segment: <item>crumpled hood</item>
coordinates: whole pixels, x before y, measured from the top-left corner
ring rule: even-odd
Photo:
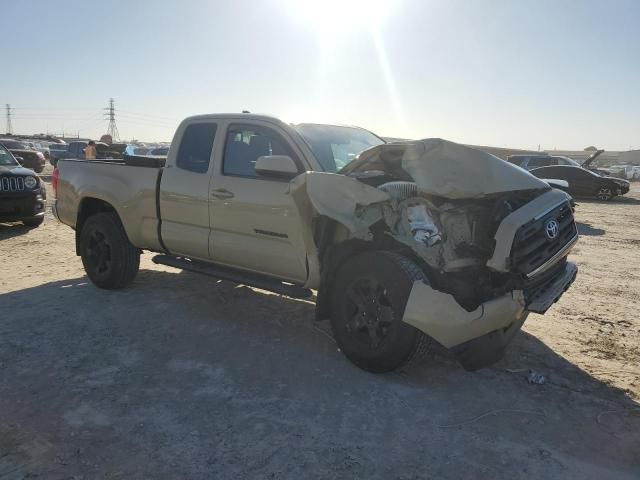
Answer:
[[[411,142],[393,143],[381,145],[362,152],[357,158],[337,173],[347,174],[371,170],[397,171],[402,170],[408,174],[422,192],[451,199],[468,199],[479,198],[494,194],[523,190],[549,189],[547,184],[524,170],[485,152],[442,139],[435,138]]]

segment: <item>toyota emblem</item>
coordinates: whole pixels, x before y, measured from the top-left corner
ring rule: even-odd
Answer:
[[[556,238],[558,236],[559,232],[559,225],[556,219],[551,219],[546,222],[545,227],[545,232],[548,238],[552,240]]]

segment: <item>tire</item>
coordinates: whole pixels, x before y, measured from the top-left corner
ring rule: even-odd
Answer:
[[[140,251],[130,243],[117,214],[113,212],[95,214],[87,219],[82,228],[79,243],[81,256],[85,271],[92,283],[100,288],[112,290],[125,287],[133,281],[139,269],[140,257]]]
[[[37,217],[29,219],[22,220],[22,223],[26,226],[32,228],[36,228],[38,227],[44,222],[45,218],[44,216],[39,216],[41,217]]]
[[[44,165],[39,167],[38,167],[33,170],[37,173],[42,173],[44,169]]]
[[[380,251],[364,252],[350,259],[338,270],[331,294],[331,324],[334,337],[338,345],[347,358],[357,366],[372,373],[382,373],[392,371],[408,363],[417,353],[425,351],[431,339],[412,326],[403,322],[402,318],[414,281],[425,280],[424,274],[415,263],[396,253]]]
[[[608,201],[612,199],[614,195],[613,194],[611,188],[607,187],[601,187],[598,191],[596,195],[596,196],[599,200]]]

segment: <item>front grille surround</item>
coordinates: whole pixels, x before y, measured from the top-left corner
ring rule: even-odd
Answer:
[[[2,176],[0,179],[0,192],[19,192],[27,190],[24,183],[24,178],[19,176]]]
[[[578,234],[571,206],[568,201],[553,208],[549,211],[525,224],[517,230],[513,241],[510,258],[511,271],[529,276],[534,275],[536,271],[552,258],[562,252],[566,246],[575,241]],[[545,226],[550,219],[554,219],[558,222],[559,230],[556,238],[550,239],[545,232]]]

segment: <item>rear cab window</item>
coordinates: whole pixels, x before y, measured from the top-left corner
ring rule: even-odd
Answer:
[[[197,173],[206,173],[209,168],[213,145],[217,129],[217,123],[210,122],[190,124],[186,127],[181,139],[176,159],[176,166],[181,169]]]

